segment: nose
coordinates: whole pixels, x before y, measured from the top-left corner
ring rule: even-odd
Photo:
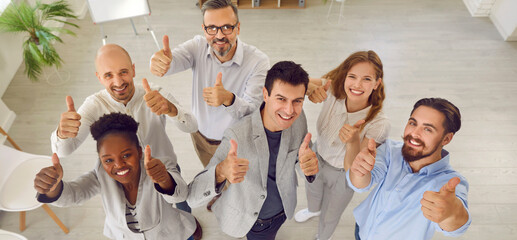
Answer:
[[[287,103],[285,107],[284,106],[284,110],[287,114],[291,115],[294,111],[294,107],[292,103]]]
[[[225,37],[226,36],[222,33],[222,29],[217,29],[216,35],[214,36],[218,39],[221,39]]]
[[[125,167],[125,161],[121,160],[123,159],[118,158],[114,160],[114,164],[115,168],[119,169],[123,167],[124,165]]]
[[[117,75],[113,78],[113,85],[117,86],[118,87],[122,86],[124,82],[123,78],[121,76]]]

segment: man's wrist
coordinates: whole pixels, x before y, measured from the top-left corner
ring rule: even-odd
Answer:
[[[169,109],[169,113],[167,115],[171,117],[176,117],[178,114],[178,110],[174,104],[169,101],[168,103]]]
[[[235,95],[231,92],[228,91],[228,93],[229,93],[227,98],[225,102],[223,102],[223,105],[226,107],[233,105],[233,104],[235,100]]]
[[[227,179],[226,178],[222,172],[223,165],[222,167],[223,162],[219,163],[216,167],[215,171],[215,175],[216,183],[219,184],[223,182],[223,181]]]

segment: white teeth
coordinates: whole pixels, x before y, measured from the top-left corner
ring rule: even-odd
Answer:
[[[285,117],[280,114],[279,115],[282,119],[287,120],[291,119],[293,117]]]
[[[410,143],[417,146],[420,146],[421,144],[413,140],[410,140]]]
[[[124,87],[119,89],[115,88],[112,90],[116,91],[122,91],[127,87]]]
[[[117,172],[116,174],[119,175],[125,175],[129,170],[130,169],[125,169],[127,170]]]
[[[364,92],[362,91],[361,91],[350,89],[351,92],[355,94],[361,94]]]

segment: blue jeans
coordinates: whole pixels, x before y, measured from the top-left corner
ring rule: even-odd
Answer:
[[[355,227],[355,238],[356,240],[360,240],[359,231],[359,227],[356,222]]]
[[[282,224],[286,221],[286,217],[283,211],[282,213],[275,216],[271,218],[262,220],[263,219],[258,219],[253,226],[246,236],[248,240],[274,240],[278,231]]]

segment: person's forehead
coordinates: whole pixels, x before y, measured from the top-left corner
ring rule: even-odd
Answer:
[[[293,85],[286,82],[284,82],[280,80],[276,80],[273,85],[272,88],[272,94],[275,95],[279,94],[285,97],[294,99],[299,98],[303,98],[305,95],[305,88],[304,84]]]
[[[231,25],[235,24],[237,20],[235,14],[232,9],[231,7],[226,7],[226,8],[206,10],[203,18],[205,26],[216,26]]]
[[[414,119],[418,122],[422,124],[431,124],[437,128],[442,128],[443,122],[445,120],[445,116],[439,111],[433,108],[426,106],[419,106],[413,113],[410,117]]]
[[[97,67],[99,71],[117,71],[123,69],[131,69],[132,65],[132,64],[127,55],[117,52],[110,52],[112,53],[107,53],[99,56],[97,64]]]

